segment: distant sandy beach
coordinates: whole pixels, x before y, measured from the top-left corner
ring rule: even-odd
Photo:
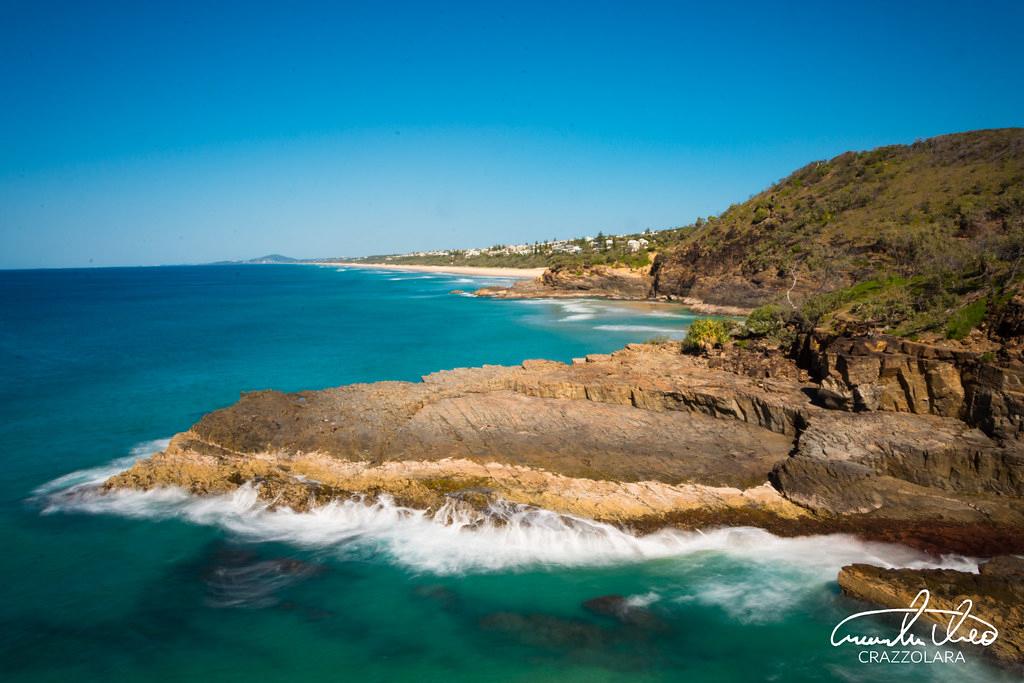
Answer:
[[[335,262],[322,262],[314,265],[342,267],[364,268],[412,272],[420,272],[501,277],[507,277],[529,279],[538,277],[544,272],[546,268],[471,267],[467,266],[404,265],[372,263]]]

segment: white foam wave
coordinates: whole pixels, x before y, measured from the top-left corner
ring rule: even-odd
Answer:
[[[625,603],[628,607],[635,608],[644,608],[649,606],[660,600],[661,596],[656,592],[650,591],[646,593],[626,597]]]
[[[560,303],[563,312],[570,314],[559,319],[560,322],[567,322],[587,320],[592,319],[598,311],[596,307],[576,302]]]
[[[41,485],[32,491],[37,496],[84,487],[96,486],[116,474],[129,468],[138,460],[163,450],[168,446],[170,439],[165,438],[142,442],[132,447],[130,455],[116,459],[100,466],[78,470],[62,476]]]
[[[512,299],[513,302],[519,305],[533,306],[542,305],[556,305],[560,303],[558,300],[552,299]]]
[[[601,325],[596,325],[594,329],[619,332],[639,332],[654,333],[672,335],[681,335],[684,331],[678,328],[646,325],[616,324],[605,324]]]
[[[433,514],[400,506],[385,496],[373,502],[356,499],[335,501],[306,513],[270,508],[252,485],[244,485],[230,495],[193,497],[178,489],[100,493],[93,488],[52,493],[43,513],[74,512],[121,515],[139,518],[177,518],[199,524],[217,526],[247,539],[283,542],[350,555],[381,554],[413,570],[441,574],[489,571],[539,565],[570,566],[611,564],[686,557],[723,556],[768,567],[799,567],[799,582],[811,581],[819,585],[834,580],[838,568],[852,562],[868,562],[885,566],[943,566],[976,571],[976,561],[952,556],[937,563],[922,554],[901,546],[866,542],[840,535],[782,539],[756,528],[727,528],[704,533],[666,530],[647,535],[636,535],[603,523],[526,506],[497,502],[484,514],[452,501]],[[735,600],[736,595],[710,594],[707,600]]]
[[[695,603],[719,607],[732,618],[743,623],[767,623],[781,620],[799,606],[800,601],[812,597],[821,586],[833,581],[842,567],[854,563],[867,563],[885,567],[944,568],[976,572],[978,563],[976,559],[951,554],[937,559],[903,546],[861,541],[851,536],[836,534],[764,541],[753,536],[737,537],[719,553],[744,562],[745,572],[701,572],[697,579],[690,578],[677,587],[673,601],[680,603]]]
[[[667,311],[649,311],[646,315],[651,317],[664,318],[681,319],[692,320],[695,316],[688,314],[665,312]]]

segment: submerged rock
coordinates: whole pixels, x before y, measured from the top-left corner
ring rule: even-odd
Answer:
[[[290,557],[262,558],[254,552],[239,549],[221,548],[212,556],[210,564],[202,571],[202,578],[206,588],[208,606],[220,608],[240,608],[259,609],[278,605],[281,601],[280,593],[296,583],[324,571],[321,566]]]
[[[612,642],[612,634],[604,628],[582,620],[563,618],[542,613],[496,612],[485,616],[478,622],[481,628],[488,631],[497,631],[527,645],[562,650],[598,650]]]
[[[645,605],[624,596],[612,594],[593,598],[582,603],[582,607],[590,613],[601,616],[610,617],[622,624],[648,630],[663,630],[667,625],[660,619]]]

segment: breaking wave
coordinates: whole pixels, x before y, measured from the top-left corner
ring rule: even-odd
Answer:
[[[133,446],[128,456],[116,459],[104,465],[78,470],[57,478],[39,486],[31,492],[37,497],[57,492],[66,492],[86,487],[93,487],[105,481],[110,477],[129,468],[138,460],[163,450],[167,448],[171,438],[165,438],[142,442]]]
[[[596,325],[594,329],[619,332],[643,332],[661,334],[672,336],[680,336],[684,334],[685,330],[680,328],[646,325],[614,324],[608,324],[606,325]]]
[[[661,318],[681,319],[688,320],[693,320],[696,316],[692,314],[676,313],[664,311],[651,311],[646,313],[647,316]]]
[[[564,303],[560,305],[564,313],[569,314],[559,319],[560,322],[567,322],[587,320],[592,319],[598,311],[598,307],[579,303]]]
[[[43,514],[68,513],[112,514],[141,519],[174,519],[221,528],[246,540],[283,542],[351,557],[381,556],[415,571],[443,574],[504,570],[532,566],[589,566],[684,558],[726,557],[739,562],[768,567],[798,568],[799,582],[812,581],[816,586],[834,580],[838,568],[856,561],[886,566],[927,567],[938,566],[976,571],[977,561],[952,555],[938,561],[904,546],[867,542],[845,535],[781,538],[756,528],[737,527],[698,532],[667,530],[640,536],[607,524],[524,505],[498,502],[482,513],[454,499],[433,513],[397,505],[391,498],[339,500],[301,514],[285,507],[273,509],[250,483],[227,495],[196,497],[176,488],[136,491],[100,492],[97,485],[144,454],[166,445],[166,439],[138,446],[132,456],[100,467],[73,473],[37,488]],[[737,603],[742,595],[760,595],[761,601],[771,597],[760,584],[758,591],[726,586],[716,593],[715,586],[705,586],[694,599]],[[782,600],[786,588],[775,592]]]

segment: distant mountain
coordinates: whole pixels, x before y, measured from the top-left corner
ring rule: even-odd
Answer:
[[[246,260],[222,261],[214,262],[208,265],[237,265],[260,264],[292,264],[304,262],[302,260],[278,254],[272,254]]]

